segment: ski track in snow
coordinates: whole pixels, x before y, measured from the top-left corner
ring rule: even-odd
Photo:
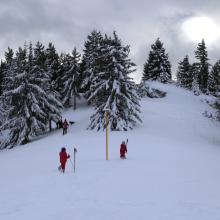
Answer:
[[[68,110],[63,113],[63,117],[77,122],[69,128],[67,135],[62,136],[62,130],[57,130],[41,139],[36,140],[29,144],[10,150],[0,151],[0,220],[58,220],[62,219],[91,220],[143,220],[220,220],[220,146],[219,123],[213,122],[203,116],[202,113],[209,108],[205,102],[201,102],[202,96],[198,97],[189,92],[171,85],[162,85],[154,82],[155,86],[167,92],[167,97],[160,99],[152,99],[146,98],[141,101],[143,123],[132,131],[126,132],[109,132],[109,161],[105,161],[105,132],[90,131],[86,129],[93,109],[83,106],[78,111]],[[65,146],[73,162],[73,148],[77,147],[78,151],[76,157],[76,172],[74,175],[72,164],[68,161],[66,174],[59,173],[57,169],[59,162],[58,154],[61,147]],[[127,160],[119,160],[119,144],[129,137]]]

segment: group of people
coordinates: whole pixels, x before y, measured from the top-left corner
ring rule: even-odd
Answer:
[[[66,119],[63,121],[62,122],[62,117],[58,122],[57,120],[56,126],[57,124],[57,129],[61,129],[62,127],[63,131],[63,135],[67,134],[67,130],[69,126],[69,124]]]
[[[66,149],[64,146],[62,149],[61,147],[61,150],[59,154],[60,160],[60,166],[58,167],[59,171],[60,171],[64,173],[65,171],[66,164],[67,160],[71,157],[69,156],[71,155],[67,154]],[[120,148],[120,158],[122,159],[126,159],[127,148],[127,144],[124,142],[126,141],[122,141]]]

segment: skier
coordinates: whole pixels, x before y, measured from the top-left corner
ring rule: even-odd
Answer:
[[[58,170],[64,173],[65,172],[65,168],[68,157],[69,159],[70,157],[71,156],[67,154],[66,150],[67,149],[63,147],[62,149],[61,147],[61,150],[59,154],[60,158],[60,164],[61,164],[58,168]]]
[[[66,119],[65,119],[62,125],[63,131],[63,135],[67,134],[67,129],[69,125]]]
[[[122,159],[126,159],[125,153],[126,155],[127,151],[127,147],[125,141],[122,141],[122,143],[120,147],[120,158]]]

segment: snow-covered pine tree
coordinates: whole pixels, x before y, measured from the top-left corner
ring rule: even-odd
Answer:
[[[12,88],[12,84],[11,81],[13,81],[15,73],[15,59],[13,58],[14,54],[13,50],[12,49],[8,47],[8,49],[5,53],[5,59],[4,66],[2,70],[2,91],[0,98],[1,98],[0,103],[1,103],[0,108],[1,119],[2,118],[1,122],[5,121],[6,119],[6,112],[9,108],[10,107],[8,103],[4,97],[3,98],[3,93],[11,89]],[[9,79],[11,80],[8,80]]]
[[[0,97],[2,95],[3,89],[3,77],[5,65],[5,64],[1,59],[0,68]]]
[[[6,142],[2,143],[1,148],[4,148],[8,146],[11,147],[15,146],[17,144],[23,144],[29,141],[28,137],[30,132],[29,129],[29,124],[28,119],[30,116],[25,98],[27,97],[27,89],[26,91],[27,85],[27,53],[26,49],[19,48],[18,52],[16,53],[15,64],[13,75],[13,77],[11,76],[12,74],[6,76],[5,79],[10,86],[8,89],[3,91],[3,96],[5,100],[10,107],[7,112],[7,119],[1,128],[3,130],[10,129],[10,133],[8,138]]]
[[[30,52],[29,51],[29,56],[33,56],[29,59],[29,62],[32,62],[32,67],[31,65],[32,70],[31,70],[36,77],[36,85],[37,84],[42,88],[47,91],[48,87],[47,85],[49,84],[48,80],[50,79],[46,71],[46,58],[44,46],[38,41],[35,45],[34,49],[33,50],[33,54]],[[37,80],[40,78],[46,79],[44,81],[40,80],[38,83]]]
[[[184,88],[191,90],[192,88],[193,77],[190,63],[189,62],[188,56],[187,56],[182,60],[184,61],[179,62],[179,64],[177,72],[177,85],[178,85]]]
[[[214,105],[214,106],[217,110],[216,112],[216,116],[217,120],[219,120],[220,122],[220,60],[218,61],[213,65],[212,70],[213,76],[215,80],[215,81],[217,84],[217,91],[216,95],[217,95],[216,101]]]
[[[7,119],[1,127],[2,130],[9,129],[10,131],[9,136],[7,140],[3,143],[0,148],[13,147],[19,144],[24,144],[30,141],[30,138],[38,135],[46,131],[48,127],[48,114],[50,113],[57,114],[57,109],[48,100],[48,94],[38,85],[42,85],[40,80],[44,81],[45,79],[41,78],[37,78],[34,71],[34,62],[32,50],[32,46],[30,44],[29,49],[29,54],[27,54],[27,49],[19,48],[15,58],[15,64],[13,77],[9,76],[6,76],[6,79],[11,85],[9,89],[3,92],[3,96],[7,103],[10,108],[6,110]]]
[[[2,93],[7,90],[10,89],[11,85],[11,83],[6,80],[10,77],[14,78],[13,77],[15,73],[14,69],[15,67],[15,60],[13,59],[14,53],[12,49],[8,47],[8,49],[5,53],[5,65],[2,71],[3,71],[3,75],[2,88]]]
[[[203,39],[201,43],[199,43],[195,52],[195,57],[199,60],[198,65],[199,63],[198,70],[198,79],[199,87],[201,91],[201,92],[206,93],[207,89],[207,83],[208,79],[209,71],[208,55],[207,50],[204,39]]]
[[[142,80],[142,82],[147,81],[151,79],[150,77],[151,77],[150,73],[148,71],[148,63],[147,61],[144,65],[143,74],[141,82]],[[148,59],[151,59],[149,58],[153,56],[152,55],[150,52],[149,55]]]
[[[40,79],[39,86],[47,93],[48,103],[54,108],[48,109],[45,105],[45,110],[48,114],[47,121],[48,119],[49,127],[50,132],[52,129],[52,125],[51,123],[52,121],[56,123],[60,118],[60,109],[62,108],[62,104],[60,100],[60,95],[55,89],[52,82],[52,77],[51,72],[47,70],[49,69],[50,70],[53,65],[48,67],[48,60],[52,61],[45,55],[47,55],[43,45],[39,42],[37,42],[34,49],[33,66],[32,74],[33,74],[37,84]],[[53,47],[54,46],[50,46],[53,50],[51,51],[55,51]],[[54,55],[56,58],[56,53]]]
[[[142,122],[139,116],[140,112],[139,98],[137,95],[134,83],[129,76],[129,74],[135,71],[134,68],[135,64],[130,60],[129,55],[130,51],[129,46],[123,46],[120,40],[114,31],[113,38],[105,36],[102,47],[102,55],[99,60],[99,72],[94,77],[94,83],[91,87],[91,94],[89,100],[94,105],[96,110],[95,114],[91,116],[91,122],[89,126],[90,129],[97,129],[97,130],[105,128],[105,109],[109,109],[109,125],[111,130],[125,130],[132,129],[136,125],[137,121]]]
[[[47,75],[50,77],[51,81],[50,83],[52,92],[53,91],[54,91],[58,92],[53,95],[58,99],[61,97],[60,94],[59,94],[62,89],[62,85],[60,81],[60,79],[62,76],[62,70],[58,53],[57,53],[54,45],[50,42],[48,45],[48,46],[45,51],[46,59],[45,64]]]
[[[70,107],[70,101],[73,96],[74,98],[74,109],[76,109],[76,97],[79,97],[79,91],[81,79],[80,78],[81,74],[80,69],[80,56],[81,56],[77,51],[75,47],[73,51],[72,50],[72,55],[67,54],[64,59],[63,62],[63,68],[64,70],[63,75],[61,78],[61,80],[63,84],[63,89],[61,92],[63,105],[66,107]]]
[[[5,60],[6,68],[4,69],[9,69],[10,64],[12,63],[14,54],[13,49],[12,50],[9,46],[7,51],[5,51]]]
[[[102,34],[98,31],[94,30],[88,35],[87,40],[84,45],[84,53],[82,59],[81,69],[82,73],[82,82],[81,89],[84,93],[86,98],[87,98],[91,95],[90,88],[91,84],[95,81],[93,79],[97,73],[98,72],[100,72],[97,69],[99,65],[99,58],[101,53],[101,49],[103,40],[103,38]]]
[[[207,86],[207,94],[211,94],[211,95],[215,96],[217,95],[217,91],[218,87],[217,82],[214,77],[213,71],[209,71]]]
[[[144,66],[143,80],[145,81],[148,80],[155,80],[164,83],[170,82],[171,78],[171,65],[168,56],[168,54],[166,53],[162,43],[159,38],[158,38],[154,44],[152,45],[151,46],[151,50],[149,54],[148,59]]]
[[[5,69],[5,61],[4,63],[1,59],[0,68],[0,125],[2,124],[4,116],[4,99],[2,98],[3,90],[3,77]],[[0,132],[1,134],[1,130]]]
[[[213,94],[211,95],[217,96],[219,92],[220,82],[220,61],[217,61],[212,67],[211,71],[209,73],[207,86],[208,94]]]
[[[218,61],[213,65],[211,70],[214,78],[215,83],[216,81],[217,87],[217,93],[219,93],[220,89],[220,61]]]
[[[197,63],[193,63],[191,69],[193,78],[192,87],[192,91],[193,91],[195,95],[199,95],[201,92],[199,86],[199,66],[201,66]]]

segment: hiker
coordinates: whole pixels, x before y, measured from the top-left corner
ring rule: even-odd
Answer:
[[[62,121],[62,118],[60,119],[56,122],[56,128],[58,129],[62,128],[62,123],[63,125]]]
[[[63,131],[63,135],[67,134],[67,130],[69,125],[66,119],[65,119],[62,125]]]
[[[126,155],[127,152],[127,147],[125,141],[122,141],[120,148],[120,158],[122,159],[126,159],[125,153]]]
[[[61,147],[61,150],[59,154],[60,158],[60,164],[62,164],[58,167],[59,171],[60,171],[64,173],[65,172],[65,168],[66,164],[68,158],[70,158],[70,155],[67,154],[66,149],[64,146],[62,149]]]

